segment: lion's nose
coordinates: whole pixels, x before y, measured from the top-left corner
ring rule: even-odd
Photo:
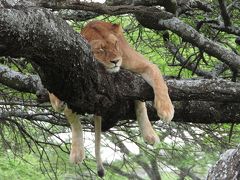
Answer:
[[[110,61],[112,63],[116,65],[119,61],[119,59],[114,59]]]

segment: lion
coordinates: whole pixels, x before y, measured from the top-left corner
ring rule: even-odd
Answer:
[[[110,73],[118,73],[121,67],[135,73],[140,74],[143,78],[154,90],[154,106],[157,111],[159,118],[164,121],[169,122],[171,121],[174,115],[174,107],[168,93],[168,88],[164,80],[158,67],[150,62],[142,55],[133,49],[126,40],[124,36],[122,27],[120,25],[102,21],[91,21],[82,29],[81,34],[87,41],[90,45],[94,56],[105,68]],[[63,111],[71,125],[72,133],[72,143],[70,155],[70,160],[74,163],[81,163],[84,159],[83,134],[81,124],[77,114],[70,109],[52,93],[49,93],[50,100],[53,107],[56,111]],[[146,143],[153,145],[159,142],[159,138],[151,124],[148,117],[145,102],[135,100],[135,111],[141,134]],[[97,172],[100,177],[104,176],[104,169],[101,158],[100,153],[101,127],[102,118],[100,116],[94,115],[95,133],[95,153],[97,164]]]

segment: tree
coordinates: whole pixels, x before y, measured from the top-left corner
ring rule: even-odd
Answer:
[[[208,175],[207,179],[238,179],[240,178],[240,174],[239,165],[240,165],[239,160],[239,147],[235,149],[230,149],[223,154],[222,153],[220,160],[215,164],[217,165],[213,166]]]
[[[210,3],[195,1],[108,1],[104,4],[69,1],[47,1],[41,0],[35,1],[25,0],[15,3],[7,0],[3,0],[0,4],[0,55],[4,56],[0,68],[0,82],[4,85],[20,92],[31,93],[30,98],[34,98],[33,94],[37,95],[37,100],[43,102],[47,101],[46,89],[53,92],[77,112],[81,114],[88,113],[97,113],[104,117],[103,129],[107,130],[113,126],[118,127],[130,119],[134,119],[133,104],[133,99],[148,100],[154,99],[152,89],[138,76],[124,70],[117,74],[108,74],[103,69],[92,57],[89,47],[79,34],[72,29],[64,20],[70,20],[81,21],[102,15],[111,15],[132,14],[134,21],[138,22],[137,26],[129,24],[124,29],[130,33],[135,27],[139,31],[139,40],[144,27],[155,31],[151,41],[147,40],[153,46],[152,51],[153,56],[159,53],[166,54],[166,63],[174,69],[171,73],[172,77],[167,80],[171,97],[174,101],[176,112],[174,122],[209,123],[237,123],[239,119],[240,85],[237,81],[240,62],[239,49],[239,40],[240,30],[238,26],[239,1],[214,1]],[[10,110],[2,108],[1,119],[12,117],[28,119],[32,122],[43,121],[62,126],[67,126],[67,122],[60,121],[46,113],[39,115],[32,115],[27,110],[24,114],[19,107]],[[31,137],[14,118],[5,123],[14,124],[21,130],[23,136]],[[149,102],[149,115],[152,121],[158,120],[156,113]],[[20,105],[25,98],[16,93],[15,99],[11,104]],[[2,103],[8,105],[12,98],[7,96]],[[3,94],[8,94],[8,90],[3,90]],[[183,167],[181,172],[188,172]],[[195,79],[185,79],[193,76]],[[55,10],[54,14],[49,9]],[[161,49],[161,43],[165,45]],[[35,68],[31,69],[30,64]],[[157,8],[161,6],[165,8]]]

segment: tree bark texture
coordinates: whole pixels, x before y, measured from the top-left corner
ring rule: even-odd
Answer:
[[[218,161],[210,170],[207,177],[207,180],[220,180],[218,179],[225,180],[239,180],[240,178],[240,146],[239,146],[235,149],[230,149],[223,153]]]

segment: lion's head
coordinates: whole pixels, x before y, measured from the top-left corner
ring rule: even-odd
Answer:
[[[118,72],[122,63],[122,52],[119,45],[119,39],[118,37],[122,35],[122,30],[120,26],[120,25],[99,21],[93,21],[89,23],[82,29],[81,33],[91,46],[94,56],[98,61],[102,63],[108,72]]]

